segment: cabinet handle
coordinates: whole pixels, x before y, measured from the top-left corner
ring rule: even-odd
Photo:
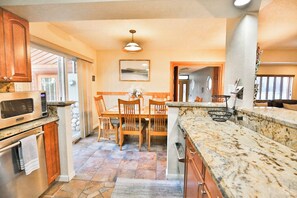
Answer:
[[[9,80],[12,80],[13,79],[12,75],[10,78],[9,76]]]
[[[2,78],[5,80],[9,79],[5,76]]]
[[[191,149],[189,149],[189,151],[192,155],[196,154],[196,151],[191,151]]]
[[[206,191],[205,190],[201,190],[201,195],[203,198],[206,193]]]

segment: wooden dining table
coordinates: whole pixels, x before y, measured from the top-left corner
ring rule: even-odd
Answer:
[[[118,106],[115,106],[105,111],[103,111],[101,115],[104,117],[118,118],[119,116],[119,111]],[[141,118],[149,118],[149,106],[144,106],[146,107],[142,107],[141,110]],[[166,113],[167,115],[167,110]]]

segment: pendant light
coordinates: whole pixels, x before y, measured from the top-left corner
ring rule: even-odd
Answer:
[[[134,40],[134,36],[133,34],[137,32],[134,30],[133,30],[128,31],[132,34],[132,38],[131,42],[127,43],[125,47],[123,49],[128,52],[137,52],[142,50],[142,48],[138,45],[140,44],[135,43]]]
[[[247,6],[251,1],[252,0],[235,0],[234,2],[234,6],[240,8]]]

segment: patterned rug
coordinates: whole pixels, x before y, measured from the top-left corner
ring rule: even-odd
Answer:
[[[182,198],[183,196],[182,190],[180,184],[180,182],[176,180],[156,180],[140,179],[118,178],[116,182],[115,187],[112,194],[112,198]]]

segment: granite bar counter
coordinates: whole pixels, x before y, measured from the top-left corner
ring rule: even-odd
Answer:
[[[0,131],[0,140],[4,138],[6,138],[22,132],[38,127],[46,124],[52,122],[57,121],[60,119],[56,116],[50,116],[48,117],[42,118],[25,123],[14,126],[8,128],[2,129]]]
[[[289,147],[297,151],[297,111],[290,110],[282,108],[272,107],[255,107],[250,109],[243,108],[238,110],[238,115],[243,117],[242,121],[234,121],[238,124],[248,128],[261,134],[284,145]]]
[[[182,127],[184,128],[190,139],[194,144],[199,154],[210,171],[214,179],[221,191],[224,197],[297,197],[297,155],[295,151],[256,132],[230,121],[224,122],[214,122],[207,114],[207,112],[189,111],[185,110],[180,113],[178,119]]]

